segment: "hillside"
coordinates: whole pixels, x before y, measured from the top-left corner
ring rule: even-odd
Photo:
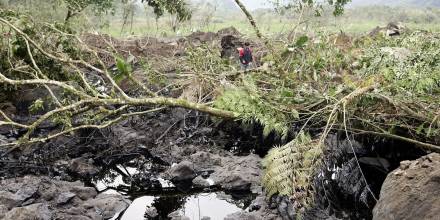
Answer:
[[[389,0],[385,1],[381,0],[352,0],[351,6],[353,7],[364,6],[377,5],[398,6],[402,6],[421,7],[439,7],[440,9],[440,1],[436,0]]]

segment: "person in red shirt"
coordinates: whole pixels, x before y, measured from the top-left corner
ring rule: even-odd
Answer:
[[[241,69],[245,71],[249,70],[251,68],[253,60],[252,49],[250,48],[250,44],[251,43],[247,42],[243,45],[246,47],[242,48],[238,48],[240,65],[241,65]]]

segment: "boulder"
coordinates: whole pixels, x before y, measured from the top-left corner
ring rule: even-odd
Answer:
[[[25,220],[51,220],[52,218],[52,213],[49,209],[47,205],[48,204],[37,203],[35,204],[30,205],[23,207],[18,207],[14,208],[5,214],[4,218],[2,219]]]
[[[246,191],[250,191],[251,187],[251,182],[248,181],[242,178],[243,177],[239,174],[235,173],[228,176],[223,180],[222,185],[223,188],[228,191],[236,191],[234,192],[241,191],[239,192]]]
[[[98,219],[110,219],[128,207],[129,202],[120,195],[106,194],[102,194],[98,195],[95,189],[91,187],[85,187],[83,183],[79,182],[69,182],[56,180],[48,177],[43,177],[28,176],[19,178],[0,180],[0,219],[8,220],[11,219],[73,219],[83,220]]]
[[[57,205],[62,205],[67,203],[73,198],[77,195],[76,194],[69,192],[64,192],[60,194],[59,194],[56,200],[55,200]]]
[[[0,218],[1,220],[8,211],[8,208],[6,206],[2,205],[0,205]]]
[[[276,200],[278,201],[276,201],[278,205],[277,209],[282,218],[286,220],[294,220],[298,218],[297,214],[294,207],[295,207],[294,201],[290,200],[288,197],[284,196],[278,196]]]
[[[16,195],[13,193],[6,191],[0,191],[0,204],[5,207],[9,209],[10,209],[21,204],[22,200]]]
[[[70,192],[75,193],[79,198],[83,200],[87,200],[95,197],[97,194],[96,190],[92,187],[86,187],[79,185],[74,185],[76,186],[71,186],[71,188],[69,188]],[[79,182],[74,182],[79,184],[81,183]]]
[[[180,182],[192,181],[196,176],[196,172],[194,170],[194,165],[192,162],[186,161],[182,161],[182,162],[174,166],[169,169],[168,173],[171,178],[171,180],[173,183]]]
[[[263,220],[263,219],[260,215],[260,213],[249,213],[244,211],[240,211],[232,214],[227,215],[224,219],[225,220]]]
[[[95,199],[89,200],[83,205],[85,209],[90,209],[94,208],[98,214],[99,213],[104,219],[109,219],[113,217],[117,213],[119,213],[127,209],[130,203],[120,195],[103,194],[99,194]]]
[[[199,176],[195,178],[192,182],[195,187],[205,188],[210,186],[211,184],[208,182],[209,181],[200,176]]]
[[[189,220],[191,219],[185,216],[182,216],[180,213],[180,211],[176,211],[171,213],[168,215],[168,219],[169,218],[172,220]]]
[[[254,200],[252,201],[250,206],[249,207],[249,211],[257,211],[264,207],[266,205],[265,196],[260,196],[258,197]]]
[[[210,178],[214,181],[215,185],[220,185],[224,189],[228,191],[240,192],[249,191],[256,188],[260,186],[261,176],[261,158],[253,154],[251,154],[245,157],[239,157],[235,156],[223,157],[221,161],[222,166],[219,166],[214,169],[215,172],[211,174]]]
[[[157,217],[159,215],[157,209],[154,207],[151,207],[147,208],[147,209],[145,213],[145,217],[148,217],[148,219],[153,219]]]
[[[373,220],[413,220],[411,219],[435,220],[439,219],[440,207],[440,154],[434,153],[423,157],[415,161],[403,161],[400,167],[389,174],[386,179],[381,189],[380,198],[373,211]]]
[[[93,165],[93,160],[88,160],[84,158],[77,158],[70,161],[69,165],[69,169],[70,171],[82,176],[91,176],[96,175],[99,171],[99,169]]]

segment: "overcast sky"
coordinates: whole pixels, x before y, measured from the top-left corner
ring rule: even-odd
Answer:
[[[250,9],[253,10],[259,8],[267,8],[269,5],[266,0],[242,0],[242,1],[245,5],[246,6]],[[233,2],[233,0],[230,1]]]

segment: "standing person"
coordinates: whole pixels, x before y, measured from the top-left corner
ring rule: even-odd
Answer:
[[[250,43],[248,42],[246,42],[244,48],[238,48],[239,54],[239,59],[241,67],[242,70],[246,71],[250,69],[252,65],[253,59],[252,50],[250,47]]]

